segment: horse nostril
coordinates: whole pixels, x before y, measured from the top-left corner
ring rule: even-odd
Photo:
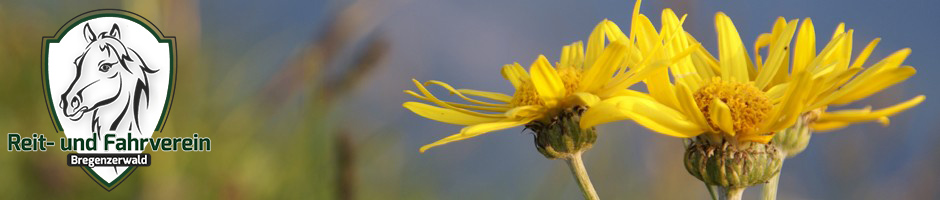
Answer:
[[[76,109],[78,109],[79,103],[80,103],[78,98],[77,97],[73,97],[71,101],[71,106]]]

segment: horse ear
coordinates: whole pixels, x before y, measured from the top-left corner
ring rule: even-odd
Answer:
[[[86,40],[86,42],[90,43],[95,41],[97,40],[96,36],[90,27],[88,23],[86,23],[84,27],[83,33]]]
[[[119,26],[115,23],[112,27],[111,31],[110,31],[109,35],[114,38],[120,40],[120,31]]]

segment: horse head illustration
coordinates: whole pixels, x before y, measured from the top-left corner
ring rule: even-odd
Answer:
[[[83,53],[74,60],[76,71],[74,78],[67,90],[61,96],[59,106],[66,117],[73,121],[78,121],[87,113],[91,113],[92,117],[91,126],[92,133],[96,133],[96,137],[106,131],[140,133],[138,112],[141,106],[149,106],[149,88],[148,75],[158,72],[159,70],[149,69],[136,50],[126,47],[121,40],[121,31],[117,24],[114,24],[109,32],[102,32],[96,35],[89,25],[85,24],[83,32],[87,45]]]

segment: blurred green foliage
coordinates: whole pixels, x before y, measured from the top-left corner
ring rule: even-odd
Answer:
[[[227,59],[207,57],[208,52],[220,49],[202,49],[198,1],[128,1],[123,2],[61,2],[54,4],[47,2],[20,2],[0,3],[0,38],[4,38],[0,47],[0,57],[4,66],[0,75],[0,124],[5,132],[38,133],[55,138],[65,136],[53,129],[44,106],[40,80],[40,37],[53,34],[61,25],[79,13],[99,8],[119,7],[139,14],[154,22],[166,35],[178,37],[179,71],[173,107],[164,131],[153,133],[155,137],[185,137],[197,132],[202,137],[212,137],[214,145],[211,152],[150,152],[154,158],[152,166],[139,168],[116,189],[109,193],[98,186],[79,168],[65,166],[62,159],[66,153],[56,149],[45,152],[3,152],[0,158],[0,176],[4,180],[0,187],[3,198],[20,199],[63,199],[103,197],[118,199],[351,199],[355,193],[355,141],[346,133],[350,130],[335,126],[340,112],[333,105],[341,99],[377,65],[385,53],[386,42],[375,33],[360,37],[350,37],[357,30],[346,22],[362,10],[349,9],[331,17],[329,32],[313,39],[304,47],[292,53],[290,60],[282,66],[260,66],[266,69],[276,70],[274,77],[260,77],[250,73],[256,66],[213,66],[213,59]],[[330,66],[339,49],[348,43],[362,43],[361,47],[353,48],[342,66]],[[247,79],[261,79],[266,81],[261,88],[245,91]],[[325,70],[340,71],[339,75],[323,76]]]

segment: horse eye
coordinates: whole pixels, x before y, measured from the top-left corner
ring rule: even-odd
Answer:
[[[114,64],[104,63],[106,64],[102,64],[99,68],[99,71],[104,72],[108,72],[112,66]]]

